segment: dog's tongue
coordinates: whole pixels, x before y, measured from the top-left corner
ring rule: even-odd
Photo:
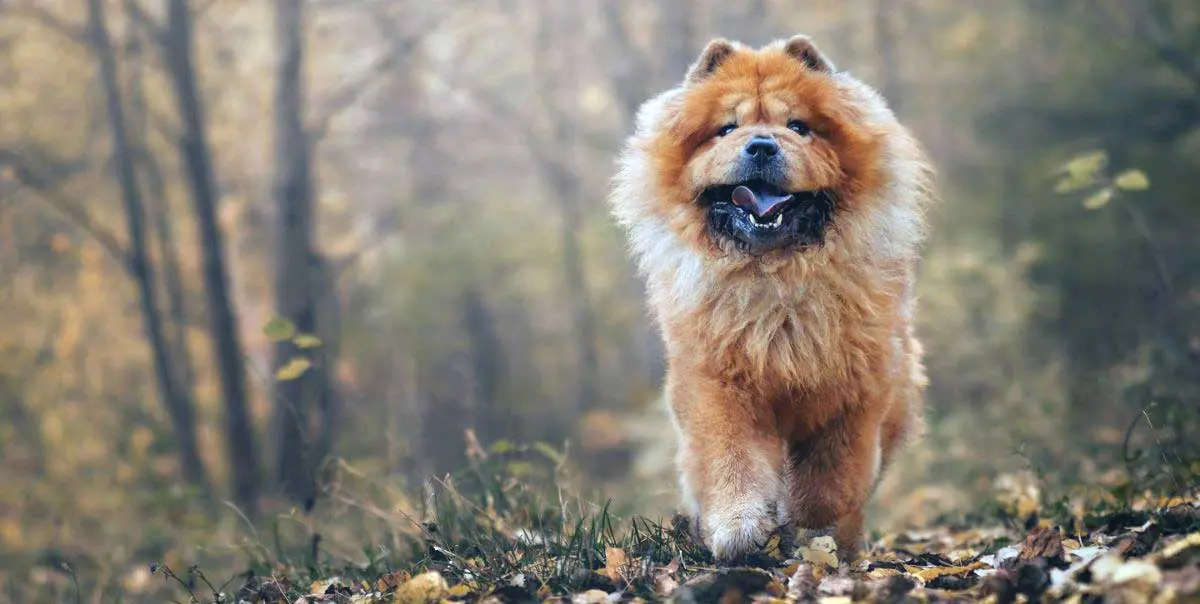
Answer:
[[[769,218],[786,202],[791,199],[793,195],[777,195],[765,192],[757,193],[750,188],[743,185],[735,188],[732,194],[732,203],[749,211],[759,218]]]

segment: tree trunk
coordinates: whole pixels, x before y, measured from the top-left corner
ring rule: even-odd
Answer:
[[[133,28],[128,35],[128,52],[132,60],[129,84],[130,90],[129,112],[134,117],[129,123],[130,143],[145,181],[150,200],[146,207],[153,226],[162,272],[162,282],[167,304],[169,341],[173,362],[173,372],[179,392],[194,407],[195,378],[189,343],[186,299],[176,234],[170,219],[171,212],[170,201],[165,180],[158,162],[149,149],[148,134],[149,119],[145,96],[141,31]]]
[[[468,348],[471,359],[471,371],[475,388],[474,428],[479,439],[485,446],[509,431],[495,407],[500,398],[500,390],[506,362],[503,345],[496,330],[495,318],[477,287],[468,287],[461,301],[462,322],[470,343]]]
[[[121,190],[129,239],[128,268],[137,284],[143,324],[151,347],[160,397],[171,419],[180,451],[183,475],[188,482],[207,492],[207,477],[198,451],[194,409],[189,393],[182,392],[173,376],[172,363],[156,298],[155,272],[148,256],[144,225],[145,211],[127,136],[126,123],[119,85],[116,62],[105,20],[103,0],[88,0],[88,32],[98,64],[112,140],[114,165]]]
[[[313,172],[311,162],[311,142],[304,124],[305,103],[304,62],[304,0],[275,0],[275,24],[279,54],[275,101],[275,195],[277,204],[276,313],[293,321],[300,333],[316,333],[315,274],[318,261],[314,246]],[[295,501],[306,502],[313,498],[315,463],[309,413],[320,403],[326,390],[323,384],[328,369],[319,364],[296,379],[275,382],[275,425],[278,432],[275,479],[284,493]],[[275,354],[275,369],[281,368],[297,355],[307,354],[289,341],[277,343]]]
[[[260,469],[254,431],[248,411],[242,351],[236,316],[229,297],[229,275],[225,264],[223,235],[217,220],[215,183],[203,112],[194,72],[192,19],[187,0],[168,0],[168,24],[164,42],[168,71],[183,129],[179,147],[188,180],[196,216],[203,257],[203,273],[210,314],[210,326],[214,344],[215,363],[218,368],[225,408],[225,433],[232,472],[233,501],[250,517],[257,515]]]

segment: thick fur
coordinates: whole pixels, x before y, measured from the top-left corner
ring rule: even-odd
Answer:
[[[719,559],[728,560],[753,552],[778,528],[834,529],[841,556],[851,559],[861,547],[864,504],[901,443],[921,432],[924,377],[921,346],[913,335],[914,273],[924,234],[923,211],[933,198],[932,171],[916,141],[872,88],[833,67],[806,37],[798,36],[756,50],[720,39],[710,43],[680,86],[648,100],[638,112],[636,130],[622,153],[610,200],[613,214],[628,233],[631,249],[647,282],[650,307],[664,337],[668,359],[667,398],[678,437],[682,495],[706,542]],[[836,208],[823,245],[749,255],[708,230],[699,197],[704,188],[725,183],[741,148],[752,134],[774,135],[787,157],[792,190],[829,189],[836,194]],[[801,118],[813,129],[806,137],[789,130],[786,123]],[[713,135],[733,119],[739,127],[725,136]]]

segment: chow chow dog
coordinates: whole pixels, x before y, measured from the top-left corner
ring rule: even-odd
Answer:
[[[806,36],[797,36],[756,49],[720,38],[709,43],[678,86],[646,101],[638,111],[636,129],[622,152],[609,203],[647,282],[649,305],[663,337],[668,364],[665,391],[677,437],[681,494],[700,536],[719,561],[751,555],[774,534],[794,535],[797,529],[833,532],[841,558],[851,560],[862,550],[864,506],[900,446],[922,432],[922,398],[926,384],[920,344],[913,334],[914,274],[924,236],[923,210],[935,199],[933,171],[920,146],[875,90],[834,66]]]

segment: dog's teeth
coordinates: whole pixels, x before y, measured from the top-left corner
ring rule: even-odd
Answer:
[[[781,226],[783,217],[782,213],[781,213],[776,216],[776,218],[772,221],[771,226],[773,227],[777,227]]]

